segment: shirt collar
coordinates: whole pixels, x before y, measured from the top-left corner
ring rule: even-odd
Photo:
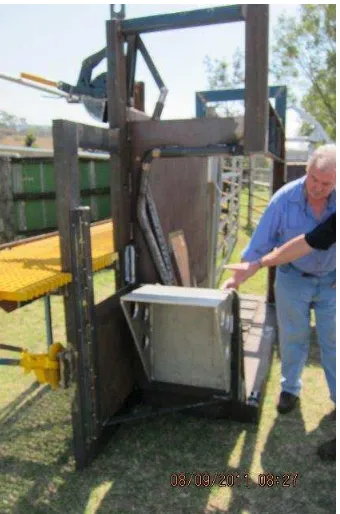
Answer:
[[[290,191],[289,200],[289,201],[298,203],[302,203],[306,204],[307,203],[307,199],[305,185],[306,176],[303,176],[299,181],[297,185],[299,187],[295,187]]]

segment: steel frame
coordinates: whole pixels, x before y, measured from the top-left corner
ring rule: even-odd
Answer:
[[[76,389],[72,410],[76,468],[81,469],[90,464],[97,452],[100,435],[104,427],[98,390],[97,362],[99,343],[97,339],[95,312],[93,305],[93,291],[88,218],[84,220],[85,212],[79,210],[80,195],[79,186],[78,147],[109,151],[112,170],[111,195],[111,209],[114,226],[114,247],[119,256],[116,272],[116,294],[112,297],[115,301],[128,288],[135,287],[126,280],[126,262],[135,239],[134,213],[136,206],[133,191],[131,133],[128,121],[128,95],[133,90],[135,61],[136,37],[142,33],[221,23],[245,21],[247,28],[247,45],[251,47],[256,40],[260,45],[258,51],[261,58],[256,70],[246,55],[246,85],[253,94],[245,100],[252,106],[256,103],[256,116],[253,108],[244,123],[256,123],[267,118],[267,65],[268,5],[249,5],[223,7],[130,20],[124,20],[124,11],[116,13],[111,9],[112,19],[106,23],[108,69],[107,78],[108,116],[109,130],[61,120],[53,121],[54,163],[56,179],[57,214],[60,238],[62,271],[72,271],[75,279],[67,289],[64,299],[67,339],[76,356]],[[213,140],[211,147],[205,146],[198,148],[164,148],[164,156],[206,155],[223,154],[231,149],[226,144]],[[264,120],[264,130],[253,144],[251,132],[245,139],[246,151],[254,147],[259,150],[266,150],[267,125]],[[240,367],[234,378],[235,398],[239,397],[243,371]],[[219,127],[222,120],[195,120],[196,125],[201,127],[201,133],[207,130],[210,122]],[[164,127],[165,147],[173,144],[173,133]],[[127,60],[124,51],[124,41],[128,37],[131,49]],[[235,336],[235,348],[241,351],[239,336]],[[235,357],[242,368],[242,363],[235,349]],[[143,127],[147,130],[148,122],[143,121]],[[81,245],[81,241],[87,241],[87,247]],[[228,126],[228,119],[221,123]],[[185,408],[191,407],[187,401]]]
[[[273,172],[272,195],[285,184],[285,128],[286,120],[287,90],[287,86],[270,86],[268,89],[268,97],[275,99],[275,109],[268,103],[268,139],[267,143],[261,151],[273,159]],[[196,106],[196,117],[201,118],[206,117],[206,105],[210,102],[227,102],[239,100],[245,100],[246,89],[227,89],[223,90],[210,90],[197,92],[195,96]],[[275,272],[275,268],[268,269],[268,277],[267,300],[271,303],[275,302],[274,290]],[[262,152],[253,152],[257,154]]]
[[[201,118],[206,116],[206,105],[210,102],[225,102],[236,101],[245,99],[245,91],[244,87],[239,89],[231,89],[198,91],[195,96],[196,112],[196,117]],[[271,98],[275,100],[275,109],[279,117],[284,128],[286,124],[287,91],[287,86],[270,86],[268,89],[268,98]]]

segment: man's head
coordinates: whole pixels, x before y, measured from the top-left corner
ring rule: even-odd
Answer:
[[[321,200],[327,198],[335,187],[336,181],[336,145],[331,144],[321,146],[314,151],[307,164],[307,171],[306,188],[308,197],[313,200]]]

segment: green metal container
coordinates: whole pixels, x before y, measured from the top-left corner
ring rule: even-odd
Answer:
[[[56,189],[52,155],[47,157],[31,157],[13,158],[11,163],[12,189],[14,203],[15,229],[16,234],[31,234],[57,229],[57,219],[55,193]],[[79,157],[81,205],[88,205],[91,209],[91,221],[103,220],[110,217],[111,208],[110,203],[110,164],[107,157],[97,158],[99,157]]]

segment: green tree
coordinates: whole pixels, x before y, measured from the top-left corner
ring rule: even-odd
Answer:
[[[28,147],[32,147],[36,140],[36,135],[31,131],[30,131],[26,133],[25,140],[25,146]]]
[[[1,110],[0,111],[0,127],[7,128],[15,128],[18,123],[19,123],[19,119],[15,116],[5,111]]]
[[[230,63],[223,59],[221,60],[213,59],[206,55],[203,61],[207,75],[209,90],[227,89],[244,88],[244,55],[238,47],[232,57],[232,62]],[[243,102],[233,102],[231,106],[230,102],[227,105],[219,103],[215,105],[217,111],[219,111],[227,116],[234,116],[240,114],[243,109]]]
[[[274,42],[270,49],[269,66],[270,74],[269,81],[270,85],[276,85],[287,84],[289,101],[304,109],[316,118],[332,139],[336,140],[336,4],[322,4],[314,5],[302,4],[299,9],[298,16],[294,18],[284,14],[280,16],[274,30]],[[204,62],[206,69],[209,89],[217,89],[243,87],[244,81],[244,56],[239,49],[234,55],[232,63],[222,60],[205,58]],[[305,123],[301,129],[306,135],[310,129]]]
[[[327,4],[309,5],[305,4],[300,6],[299,18],[294,18],[283,15],[279,18],[275,32],[275,39],[272,51],[271,66],[271,71],[279,83],[291,84],[294,80],[301,92],[301,104],[304,109],[315,117],[334,141],[336,137],[336,4]]]

